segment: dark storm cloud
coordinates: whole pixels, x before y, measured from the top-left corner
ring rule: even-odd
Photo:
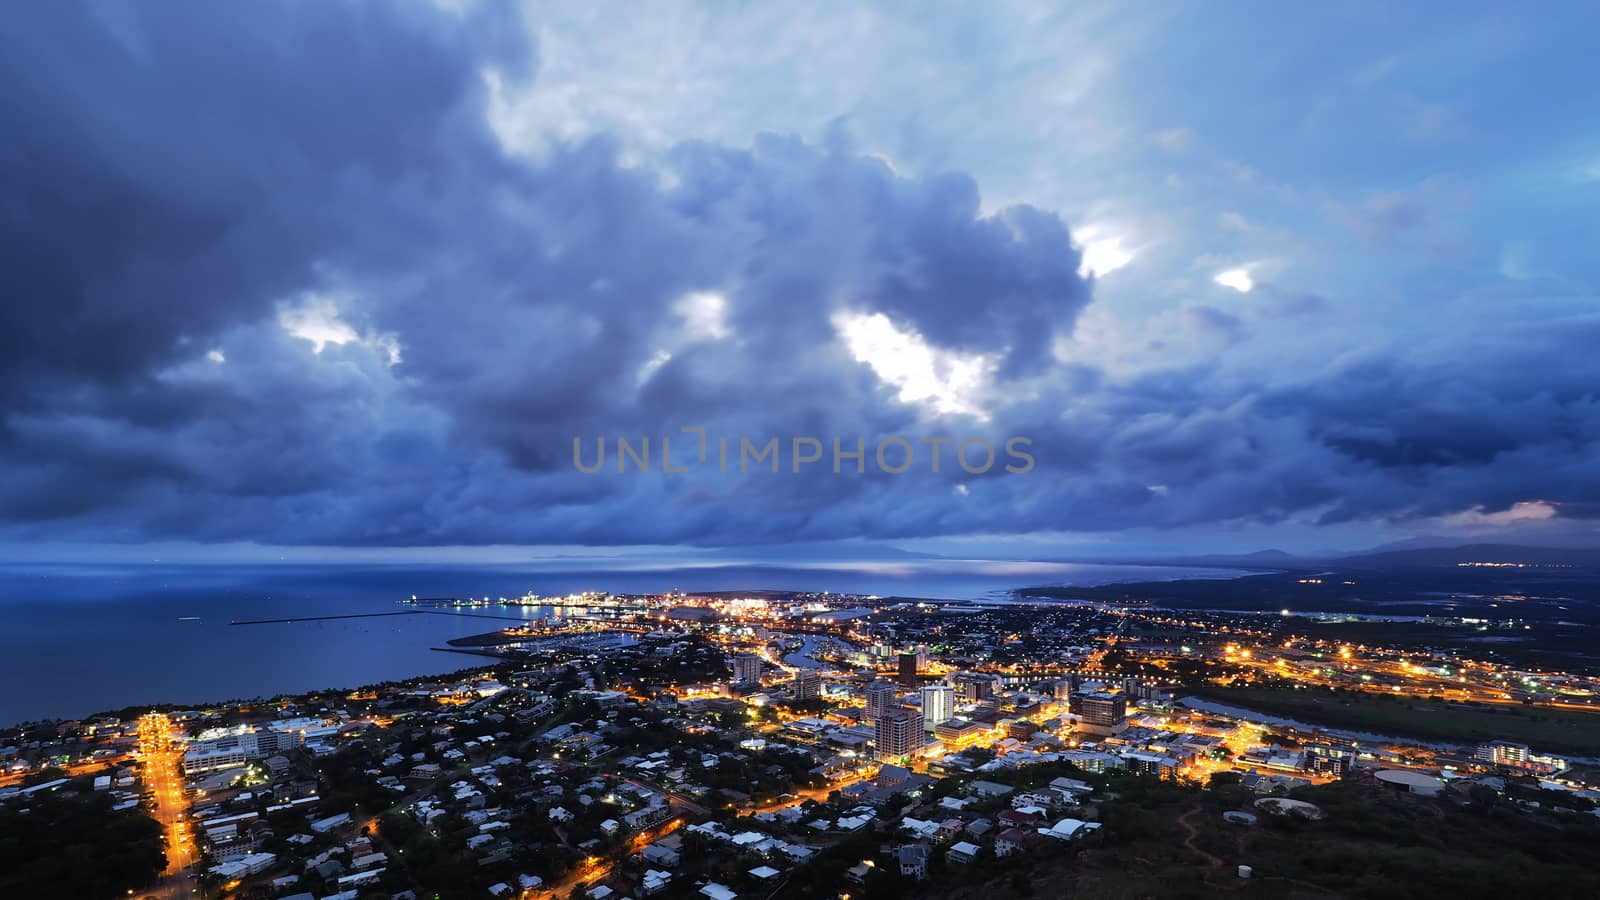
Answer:
[[[1491,348],[1494,363],[1391,353],[1326,371],[1244,376],[1223,361],[1116,376],[1052,356],[1091,298],[1067,229],[1056,214],[1022,205],[984,215],[976,182],[960,173],[910,178],[853,149],[840,129],[820,143],[765,134],[745,148],[686,142],[651,164],[627,164],[608,138],[554,145],[537,162],[507,155],[486,122],[486,67],[509,79],[536,77],[521,23],[409,6],[334,4],[120,8],[108,19],[76,4],[31,8],[0,36],[0,114],[16,139],[0,148],[0,233],[10,283],[0,315],[0,508],[9,538],[181,539],[330,544],[757,542],[1174,525],[1315,515],[1330,519],[1443,514],[1522,501],[1600,502],[1587,458],[1597,436],[1592,371],[1572,330],[1528,336],[1537,353]],[[882,435],[951,436],[942,471],[834,476],[828,458],[807,473],[576,474],[571,439],[673,437],[679,461],[693,443],[678,426],[705,426],[711,436],[865,438],[868,456]],[[989,383],[970,400],[990,416],[937,415],[906,401],[840,338],[840,321],[877,314],[939,358],[987,359]],[[981,435],[1000,447],[1013,434],[1032,437],[1038,468],[1024,476],[964,474],[953,464],[954,441]],[[1237,314],[1191,305],[1181,323],[1226,349],[1248,333]],[[1256,317],[1317,312],[1320,297],[1284,293]],[[282,323],[309,314],[321,327],[295,337]]]
[[[217,5],[110,7],[117,15],[101,18],[92,4],[44,4],[18,11],[0,39],[0,114],[8,136],[0,153],[0,239],[11,300],[0,309],[0,349],[11,403],[39,396],[60,378],[108,381],[139,376],[178,358],[187,344],[267,311],[279,296],[302,285],[327,245],[356,250],[368,221],[341,215],[340,204],[358,201],[361,213],[373,212],[370,193],[400,189],[475,152],[487,164],[487,136],[463,98],[477,86],[479,61],[464,29],[443,28],[435,16],[350,4],[305,4],[243,19],[246,10]]]

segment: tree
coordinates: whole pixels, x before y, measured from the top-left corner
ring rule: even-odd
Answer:
[[[71,900],[118,897],[152,884],[166,865],[161,826],[140,809],[111,812],[112,798],[107,794],[65,789],[32,797],[26,814],[14,804],[0,805],[0,897],[28,897],[32,900]]]

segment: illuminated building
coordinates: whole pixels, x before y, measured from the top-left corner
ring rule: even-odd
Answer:
[[[889,710],[898,705],[898,692],[892,683],[881,680],[876,680],[866,687],[865,694],[865,717],[868,723],[875,723]]]
[[[1480,745],[1475,755],[1478,760],[1495,767],[1522,771],[1534,774],[1547,774],[1558,771],[1566,766],[1566,761],[1558,757],[1542,756],[1535,753],[1525,744],[1501,740],[1496,740]]]
[[[1340,748],[1315,745],[1307,749],[1305,760],[1306,767],[1316,773],[1342,777],[1354,766],[1354,753]]]
[[[1023,720],[1009,722],[1006,729],[1007,737],[1018,740],[1026,741],[1040,730],[1038,725],[1032,722]]]
[[[943,741],[960,744],[969,743],[990,733],[991,729],[986,725],[959,718],[953,718],[934,727],[934,733],[937,738]]]
[[[1529,756],[1529,749],[1527,745],[1508,741],[1496,740],[1478,746],[1476,757],[1480,760],[1498,766],[1518,768],[1526,764]]]
[[[1104,735],[1120,733],[1127,727],[1127,697],[1120,692],[1098,691],[1081,691],[1072,695],[1070,699],[1070,712],[1079,717],[1081,730]]]
[[[938,725],[950,720],[954,713],[955,692],[950,686],[941,684],[923,686],[920,693],[924,727],[931,731]]]
[[[994,680],[991,676],[968,673],[960,673],[954,677],[955,685],[960,701],[964,703],[978,703],[994,697]]]
[[[891,759],[907,756],[920,748],[924,740],[923,717],[920,711],[898,706],[888,710],[877,719],[875,727],[875,741],[880,758]]]
[[[1166,779],[1175,779],[1182,766],[1181,761],[1173,757],[1162,754],[1144,753],[1133,753],[1124,755],[1125,766],[1131,772],[1138,774],[1150,774]]]
[[[223,735],[212,739],[194,741],[189,745],[182,762],[185,775],[201,774],[244,765],[247,761],[262,758],[300,746],[304,743],[303,732],[288,730],[247,730]]]
[[[822,679],[820,673],[813,670],[803,670],[794,677],[792,688],[793,699],[797,701],[806,701],[819,699],[821,695]]]
[[[732,661],[734,677],[734,682],[754,684],[760,681],[763,665],[762,658],[753,654],[738,654]]]

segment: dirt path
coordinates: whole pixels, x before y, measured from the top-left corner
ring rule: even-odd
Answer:
[[[1198,830],[1191,820],[1193,816],[1203,811],[1201,807],[1197,806],[1192,808],[1179,818],[1178,822],[1184,829],[1187,835],[1183,842],[1183,846],[1191,852],[1200,857],[1210,868],[1221,868],[1224,863],[1220,858],[1198,847],[1195,842],[1198,834]]]

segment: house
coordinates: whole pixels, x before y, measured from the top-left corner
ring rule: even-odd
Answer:
[[[1060,802],[1059,796],[1053,792],[1045,793],[1028,792],[1018,794],[1012,797],[1011,802],[1012,809],[1048,808]]]
[[[1044,820],[1037,812],[1016,810],[1005,810],[997,817],[1001,828],[1031,828],[1037,826]]]
[[[1006,796],[1012,793],[1014,789],[1009,786],[984,780],[979,780],[971,783],[968,790],[974,794],[989,798]]]
[[[671,868],[675,867],[679,864],[681,857],[677,850],[658,842],[647,845],[640,855],[646,862]]]
[[[734,900],[737,896],[735,892],[726,886],[715,882],[711,882],[702,887],[698,892],[711,900]]]
[[[929,853],[927,846],[920,844],[910,844],[900,846],[897,852],[901,875],[921,880],[926,879]]]
[[[995,845],[995,852],[997,857],[1006,857],[1026,851],[1030,842],[1031,833],[1018,828],[1012,828],[1001,832],[996,838]]]
[[[339,813],[339,814],[311,822],[309,826],[312,831],[320,834],[324,834],[351,821],[351,816],[347,813]]]
[[[1056,823],[1042,833],[1050,837],[1062,840],[1072,840],[1080,838],[1100,828],[1100,823],[1094,822],[1087,822],[1073,818],[1066,818]]]
[[[947,851],[947,859],[952,862],[963,864],[972,862],[976,857],[980,849],[977,845],[966,841],[954,843]]]
[[[836,827],[840,830],[850,832],[854,832],[861,829],[871,822],[872,818],[871,814],[861,814],[861,815],[842,817],[836,821]]]
[[[1089,794],[1093,792],[1093,786],[1080,780],[1064,777],[1059,777],[1052,780],[1049,787],[1059,795],[1064,802],[1075,803],[1078,796]]]
[[[796,862],[807,862],[814,855],[814,851],[809,847],[799,844],[784,843],[779,849],[781,853],[788,857]]]
[[[664,802],[658,797],[652,796],[650,805],[624,815],[622,821],[630,830],[641,830],[653,827],[666,821],[672,817],[672,810],[670,805]]]

